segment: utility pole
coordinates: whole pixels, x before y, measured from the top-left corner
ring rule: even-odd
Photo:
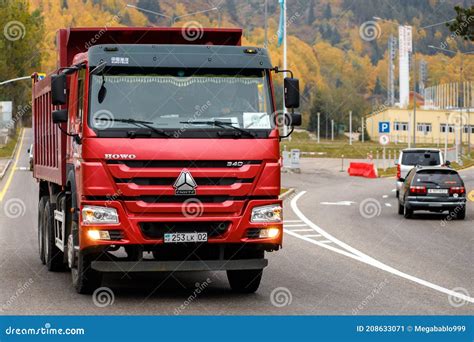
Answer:
[[[413,74],[414,78],[413,91],[413,101],[414,105],[413,112],[413,146],[415,149],[416,145],[416,131],[417,129],[416,116],[417,98],[416,93],[417,95],[416,88],[417,80],[416,59],[415,44],[413,43],[412,51],[413,57]]]
[[[350,145],[352,145],[352,111],[349,111],[349,137]]]
[[[332,118],[331,123],[331,141],[334,141],[334,121]]]
[[[320,112],[318,112],[317,115],[317,142],[319,145],[320,141]]]
[[[286,20],[287,10],[286,1],[283,1],[283,69],[287,71],[287,35]],[[283,112],[286,117],[287,112],[288,112],[285,105],[284,96],[284,88],[283,91]],[[284,136],[288,136],[288,128],[285,123],[283,126],[283,132]],[[284,71],[283,77],[285,78],[287,74]]]
[[[267,33],[268,29],[267,19],[268,15],[268,0],[264,0],[264,47],[267,48],[268,48],[268,37]]]

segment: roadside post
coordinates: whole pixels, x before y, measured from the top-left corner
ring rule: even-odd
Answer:
[[[331,123],[331,141],[334,141],[334,121],[332,118]]]
[[[300,173],[300,157],[301,153],[299,149],[292,149],[290,152],[290,168],[293,172]]]
[[[341,155],[341,168],[340,172],[344,172],[345,171],[344,168],[344,155]]]
[[[387,168],[386,161],[386,146],[389,142],[390,141],[389,136],[384,134],[379,137],[379,142],[383,147],[382,157],[383,159],[383,168],[385,172]]]

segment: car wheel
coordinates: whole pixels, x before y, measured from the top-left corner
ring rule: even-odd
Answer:
[[[398,213],[399,215],[403,215],[404,213],[404,207],[399,201],[398,206]]]
[[[461,210],[457,212],[456,217],[456,219],[460,220],[464,220],[466,216],[466,208],[464,207],[463,206]]]
[[[407,209],[406,203],[404,207],[404,211],[403,213],[405,218],[411,218],[412,214],[413,214],[413,210],[408,208]]]

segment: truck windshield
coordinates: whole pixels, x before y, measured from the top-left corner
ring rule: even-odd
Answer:
[[[210,131],[232,130],[232,127],[222,127],[206,124],[204,122],[217,120],[227,122],[236,127],[247,130],[271,130],[274,126],[270,93],[266,72],[261,70],[216,71],[178,70],[164,74],[147,74],[123,73],[123,69],[118,73],[107,72],[103,75],[91,75],[89,123],[91,127],[98,129],[129,129],[134,126],[123,119],[130,119],[144,121],[156,127],[170,132],[177,131],[183,133],[187,130]]]

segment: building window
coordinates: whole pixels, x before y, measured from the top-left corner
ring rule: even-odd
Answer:
[[[465,125],[463,131],[463,133],[468,134],[470,132],[472,135],[474,132],[474,126],[469,126]]]
[[[408,131],[408,122],[394,122],[394,130],[397,131]]]
[[[417,130],[420,132],[428,133],[432,131],[432,127],[431,123],[418,123],[417,126]]]
[[[440,126],[440,130],[442,133],[446,133],[446,124],[441,124]],[[448,133],[453,133],[454,131],[454,125],[448,125]]]

